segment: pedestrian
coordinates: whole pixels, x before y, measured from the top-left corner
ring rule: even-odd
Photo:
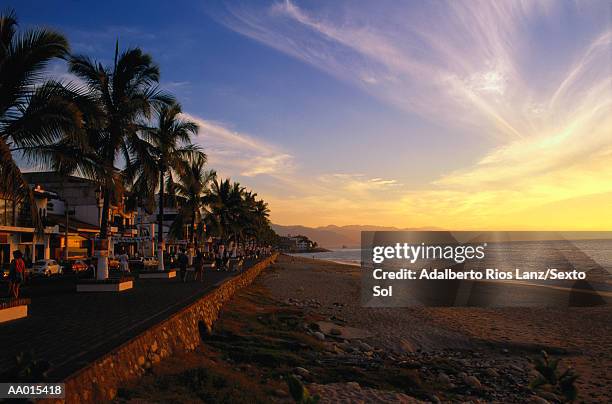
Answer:
[[[88,270],[87,268],[88,273],[91,273],[92,277],[95,278],[96,278],[96,266],[94,265],[94,261],[93,259],[89,259],[88,262]]]
[[[184,282],[186,282],[188,258],[186,254],[184,249],[181,249],[181,250],[178,256],[178,261],[181,280]]]
[[[123,273],[128,273],[130,272],[129,265],[129,258],[124,249],[122,252],[120,256],[119,255],[120,267],[120,271]]]
[[[220,244],[218,250],[219,257],[220,261],[220,267],[219,265],[220,270],[225,270],[225,263],[226,265],[225,258],[225,246],[224,244]]]
[[[26,272],[26,265],[22,254],[20,250],[16,250],[12,253],[14,258],[10,265],[9,276],[9,294],[11,298],[15,299],[19,299],[20,286],[25,282]]]

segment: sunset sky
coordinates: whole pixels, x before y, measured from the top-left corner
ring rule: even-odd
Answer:
[[[151,54],[161,67],[163,87],[177,95],[186,114],[201,124],[197,141],[205,148],[211,167],[253,189],[270,204],[274,224],[328,225],[371,224],[404,227],[431,226],[454,229],[575,229],[612,230],[612,3],[608,1],[433,1],[187,2],[93,1],[0,1],[0,5],[15,7],[22,26],[47,25],[59,29],[71,40],[72,50],[111,63],[116,37],[122,47],[139,46]],[[64,63],[55,63],[50,70],[58,77],[69,80]]]

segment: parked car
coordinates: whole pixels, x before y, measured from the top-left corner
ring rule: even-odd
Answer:
[[[154,257],[144,257],[143,262],[144,267],[157,267],[159,263],[159,261]]]
[[[64,266],[64,269],[66,269],[76,273],[76,272],[80,272],[85,271],[88,269],[88,265],[82,260],[75,260],[70,262]]]
[[[120,263],[118,259],[114,257],[109,257],[108,260],[108,266],[110,270],[118,270],[120,266]]]
[[[153,268],[158,266],[158,260],[154,257],[133,257],[129,259],[129,265],[131,269],[146,270]]]
[[[109,270],[118,270],[120,265],[119,266],[119,261],[116,257],[109,256],[108,259],[108,266]],[[93,267],[93,268],[97,268],[97,264],[98,258],[94,256],[87,259],[87,260],[89,264],[90,262]]]
[[[49,276],[55,274],[61,274],[62,270],[59,264],[55,260],[49,259],[45,259],[43,260],[39,260],[34,263],[32,267],[29,271],[34,275],[38,275]]]

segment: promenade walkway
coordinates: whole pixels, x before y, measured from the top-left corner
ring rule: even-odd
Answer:
[[[205,271],[205,282],[196,281],[181,282],[176,279],[167,280],[157,279],[135,280],[133,289],[119,293],[75,293],[75,279],[64,279],[50,280],[49,284],[32,285],[30,292],[32,299],[27,318],[0,325],[0,375],[12,366],[16,353],[33,350],[36,359],[49,361],[52,366],[48,374],[50,380],[60,380],[116,347],[200,298],[226,279],[238,273],[232,272]],[[245,263],[245,269],[254,263]]]

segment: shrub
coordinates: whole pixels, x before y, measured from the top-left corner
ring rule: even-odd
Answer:
[[[8,381],[13,382],[40,382],[45,380],[47,372],[51,365],[46,361],[36,359],[32,350],[27,352],[21,352],[15,356],[13,367],[8,371],[4,378]]]
[[[289,375],[286,380],[290,393],[295,402],[301,404],[315,404],[319,402],[320,399],[319,395],[311,396],[307,388],[293,375]]]
[[[546,351],[541,351],[541,357],[534,358],[534,366],[539,375],[530,383],[531,388],[536,389],[540,389],[547,386],[556,393],[561,395],[569,402],[576,400],[578,393],[575,382],[579,377],[571,367],[567,367],[562,373],[558,370],[560,360],[550,358]]]

